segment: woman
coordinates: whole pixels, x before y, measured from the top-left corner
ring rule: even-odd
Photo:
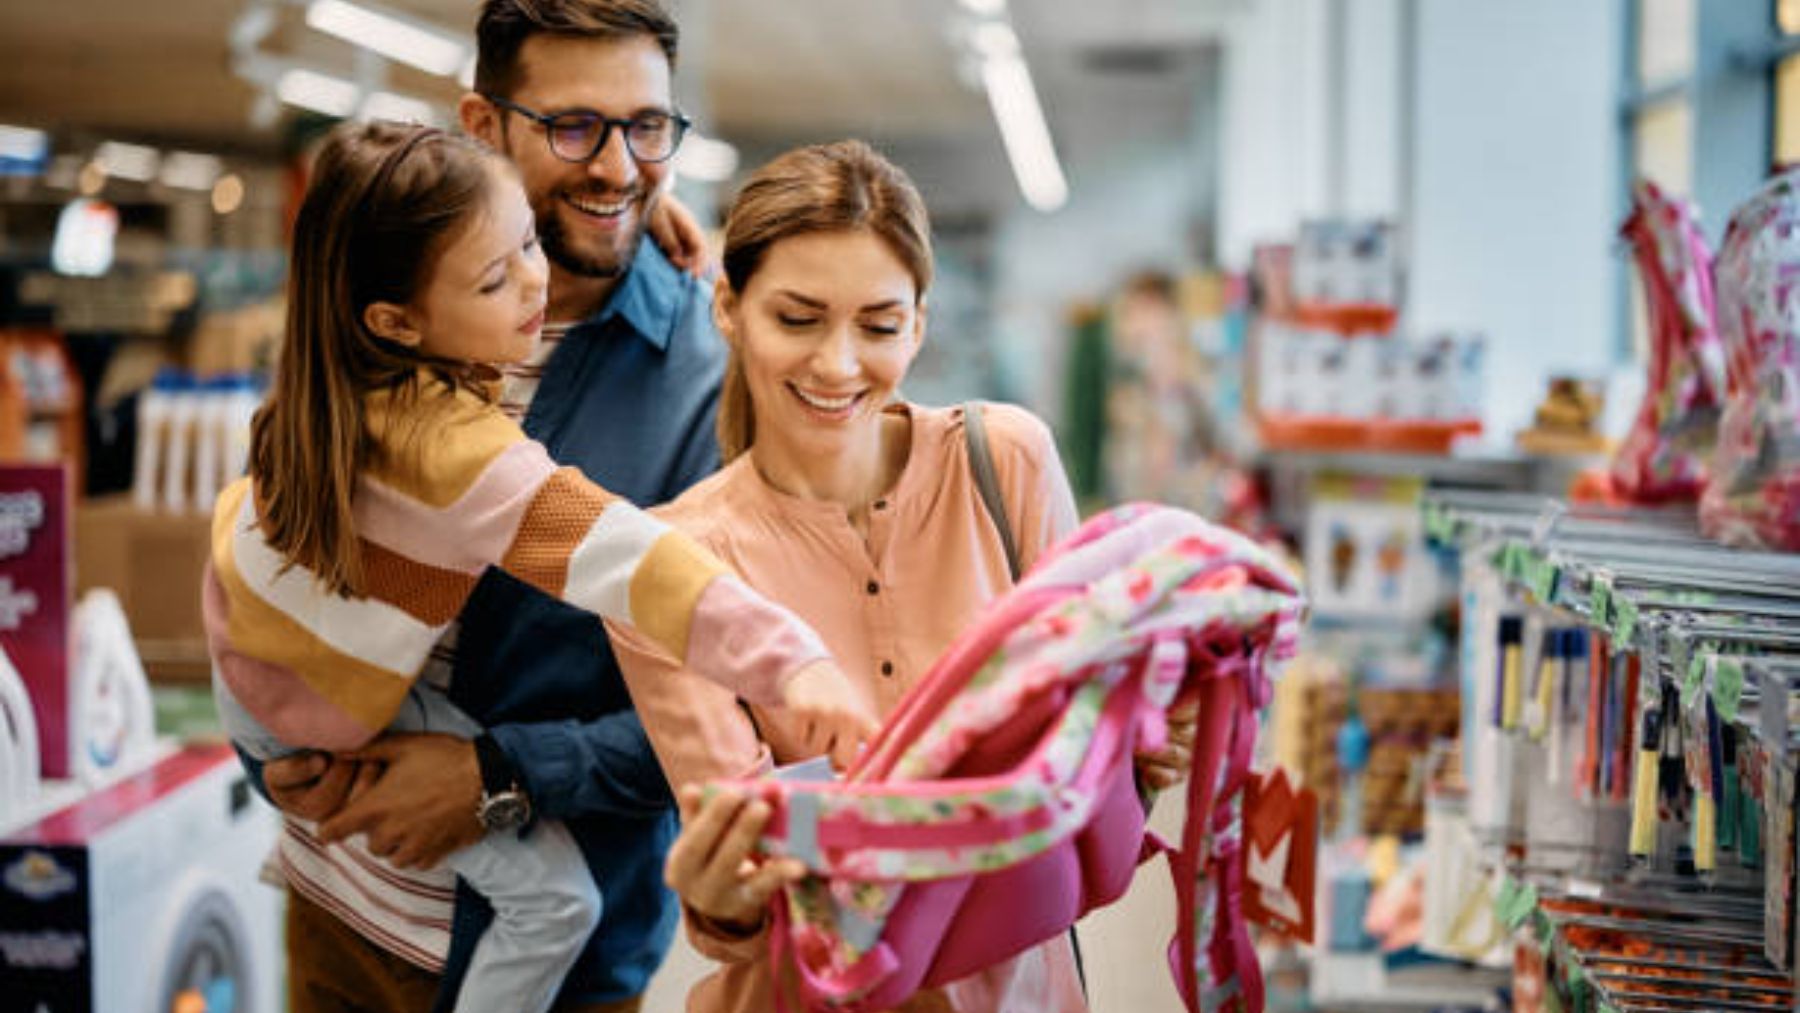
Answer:
[[[904,174],[860,141],[796,149],[761,168],[730,208],[713,316],[731,351],[718,422],[725,467],[659,513],[713,551],[761,593],[793,610],[817,630],[850,678],[885,715],[981,608],[1012,585],[1003,543],[979,496],[966,451],[962,409],[928,409],[895,398],[923,338],[932,260],[923,201]],[[807,759],[802,728],[783,714],[743,704],[724,690],[687,673],[671,673],[654,649],[627,642],[617,646],[633,699],[672,784],[682,788],[683,832],[671,851],[666,876],[687,907],[695,949],[722,965],[690,995],[690,1011],[761,1011],[773,1008],[765,912],[773,892],[797,872],[790,862],[747,862],[767,807],[722,794],[701,806],[698,784]],[[1023,566],[1076,526],[1075,505],[1048,428],[1021,408],[993,405],[984,414],[996,471]],[[1062,936],[955,984],[914,997],[905,1010],[1071,1012],[1086,1009],[1070,942]],[[1140,762],[1150,785],[1172,784],[1186,756],[1180,748]]]

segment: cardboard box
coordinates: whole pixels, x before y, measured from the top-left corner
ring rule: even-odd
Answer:
[[[87,500],[76,509],[75,552],[77,596],[94,587],[112,588],[121,601],[148,675],[154,680],[202,681],[209,677],[200,604],[201,577],[209,552],[210,514],[198,512],[176,514],[144,511],[134,506],[128,495]]]

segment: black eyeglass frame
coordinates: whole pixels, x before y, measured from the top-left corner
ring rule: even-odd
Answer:
[[[673,157],[693,124],[690,118],[675,110],[648,114],[667,117],[675,131],[668,152],[660,157],[650,158],[640,155],[631,139],[630,129],[642,115],[626,118],[609,117],[591,110],[553,114],[544,114],[504,98],[483,93],[483,98],[500,109],[516,113],[537,123],[544,128],[547,147],[557,159],[576,164],[588,162],[603,150],[614,129],[618,127],[629,154],[639,162],[655,164],[667,161]],[[559,150],[554,139],[556,123],[579,120],[587,124],[600,124],[600,132],[592,148],[583,157],[571,158]]]

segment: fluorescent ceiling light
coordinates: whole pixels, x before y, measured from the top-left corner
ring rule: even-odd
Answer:
[[[140,182],[147,182],[156,177],[161,157],[156,149],[144,146],[113,141],[102,142],[96,151],[95,159],[102,167],[108,176]]]
[[[440,31],[399,15],[378,11],[342,0],[315,0],[308,8],[305,21],[311,27],[434,74],[447,77],[455,74],[467,58],[467,46]]]
[[[378,91],[370,94],[364,100],[358,112],[359,119],[379,119],[430,126],[442,126],[442,120],[434,106],[423,100],[385,91]]]
[[[984,61],[1017,58],[1020,52],[1019,40],[1011,26],[1003,21],[991,21],[977,25],[970,35],[970,44],[976,55]]]
[[[1001,16],[1006,11],[1006,0],[958,0],[963,8],[978,17],[988,18]]]
[[[1032,207],[1043,212],[1054,212],[1066,203],[1069,190],[1053,145],[1040,103],[1024,60],[1015,50],[1012,55],[983,60],[982,76],[1010,163],[1023,196]]]
[[[0,160],[14,160],[24,162],[35,162],[48,157],[49,137],[45,131],[30,128],[0,124]]]
[[[220,159],[212,155],[181,151],[175,151],[168,154],[163,160],[159,179],[164,185],[175,188],[202,191],[210,191],[223,170]]]
[[[690,132],[675,155],[674,164],[677,174],[700,182],[717,183],[730,179],[737,169],[739,162],[739,152],[729,143]]]
[[[360,91],[352,82],[306,69],[294,68],[283,72],[276,84],[276,92],[279,98],[286,103],[335,117],[348,117],[356,107]]]

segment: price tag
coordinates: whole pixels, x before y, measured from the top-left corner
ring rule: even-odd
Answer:
[[[1612,622],[1612,637],[1615,648],[1623,649],[1631,645],[1637,628],[1638,610],[1635,604],[1627,598],[1615,598]]]
[[[1612,587],[1610,578],[1602,574],[1595,574],[1590,585],[1590,623],[1595,626],[1605,628],[1609,622],[1612,599]]]
[[[1720,720],[1726,722],[1735,722],[1742,699],[1744,676],[1742,661],[1731,657],[1718,657],[1711,665],[1711,695]]]

